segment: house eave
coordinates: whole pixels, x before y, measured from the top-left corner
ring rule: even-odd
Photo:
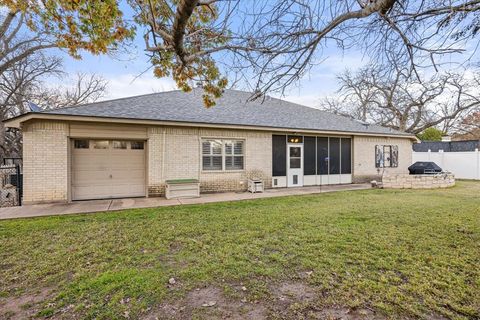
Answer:
[[[244,130],[254,130],[263,131],[317,134],[334,134],[348,136],[356,135],[360,136],[385,137],[410,139],[415,141],[419,140],[413,135],[405,134],[371,133],[350,131],[332,130],[318,130],[294,128],[287,128],[263,126],[224,124],[207,123],[197,122],[171,121],[140,119],[117,118],[111,117],[93,116],[73,115],[69,115],[46,113],[32,112],[3,121],[6,127],[17,128],[21,128],[23,123],[33,120],[45,120],[68,121],[93,122],[102,123],[131,124],[161,126],[201,127],[206,128],[237,129]]]

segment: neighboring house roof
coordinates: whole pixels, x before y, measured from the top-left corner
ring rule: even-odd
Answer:
[[[417,152],[428,152],[429,150],[432,152],[437,152],[442,149],[445,152],[458,152],[475,151],[475,149],[480,149],[480,140],[470,140],[468,141],[452,141],[448,142],[432,141],[427,141],[415,144],[413,144],[413,150]]]
[[[411,134],[398,131],[373,124],[367,125],[353,119],[278,99],[267,97],[248,102],[252,93],[234,90],[225,90],[221,98],[216,101],[216,106],[209,108],[205,107],[202,99],[203,89],[198,88],[189,93],[178,91],[173,91],[143,95],[63,108],[41,112],[41,114],[96,117],[147,120],[226,125],[235,125],[265,127],[304,130],[330,131],[403,136],[412,138]]]

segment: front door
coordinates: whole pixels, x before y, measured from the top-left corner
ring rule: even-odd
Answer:
[[[287,186],[290,187],[303,186],[303,144],[288,144],[287,149]]]

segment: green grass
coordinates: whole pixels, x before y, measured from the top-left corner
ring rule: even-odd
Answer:
[[[463,181],[453,188],[442,190],[370,190],[199,205],[130,210],[96,214],[0,221],[0,301],[50,287],[54,292],[41,305],[38,316],[48,316],[68,312],[84,318],[120,319],[126,310],[134,318],[166,301],[175,301],[202,284],[220,287],[232,299],[236,299],[234,287],[240,284],[248,286],[248,300],[271,301],[273,284],[288,281],[303,281],[322,297],[312,302],[316,309],[333,305],[368,308],[392,318],[441,316],[450,318],[471,319],[480,318],[480,183]],[[178,290],[167,289],[169,277],[176,277]],[[299,276],[306,271],[314,271],[306,280]],[[121,303],[128,297],[129,303]]]

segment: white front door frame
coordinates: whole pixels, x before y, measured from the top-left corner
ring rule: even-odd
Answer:
[[[287,143],[287,187],[298,187],[303,186],[303,169],[304,163],[303,159],[304,153],[303,148],[303,144],[299,143]]]

